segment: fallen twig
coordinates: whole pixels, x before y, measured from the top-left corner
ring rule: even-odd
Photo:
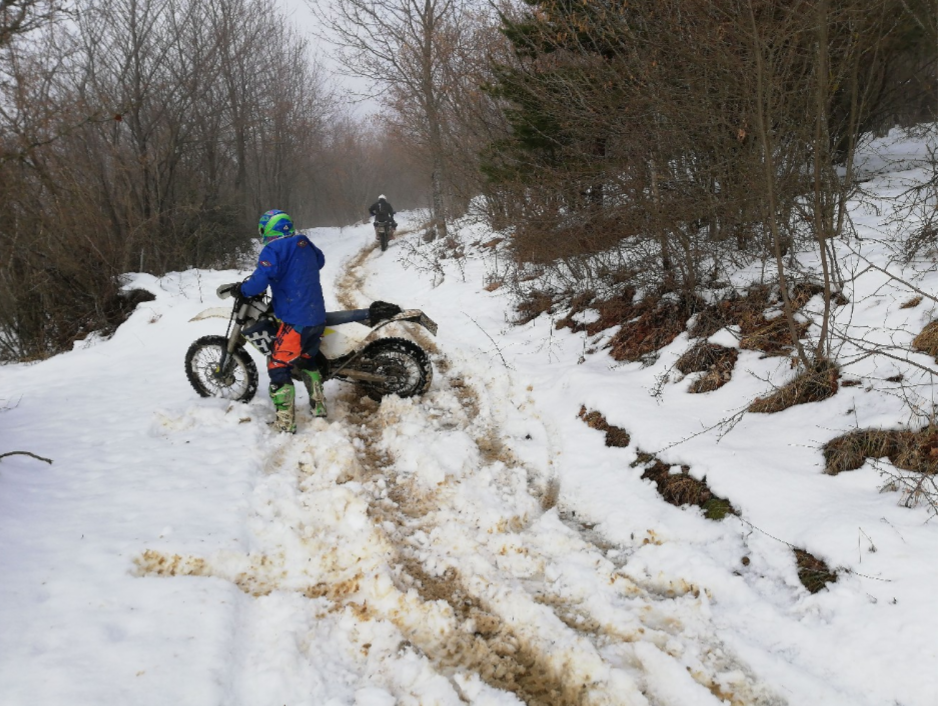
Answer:
[[[33,453],[26,451],[13,451],[0,454],[0,459],[4,459],[2,458],[13,455],[26,455],[45,462],[49,464],[54,462],[50,459],[39,456]]]

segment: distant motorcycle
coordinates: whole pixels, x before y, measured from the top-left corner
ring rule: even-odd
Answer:
[[[432,366],[427,352],[413,341],[397,337],[379,338],[366,342],[372,333],[393,322],[417,323],[435,336],[438,326],[420,310],[402,310],[396,305],[376,301],[369,309],[327,312],[326,327],[316,360],[324,381],[334,379],[355,384],[371,398],[377,400],[392,393],[404,398],[422,394],[429,388],[432,378]],[[254,398],[260,380],[255,364],[244,345],[248,342],[268,358],[280,323],[274,316],[269,298],[265,294],[250,298],[234,296],[226,336],[212,335],[203,336],[191,344],[185,356],[186,376],[195,391],[203,397],[217,397],[247,402]],[[215,290],[221,299],[232,298],[232,285],[226,284]],[[217,308],[205,311],[194,317],[192,321],[223,315]]]
[[[389,240],[393,235],[396,228],[389,222],[380,222],[376,221],[374,224],[376,236],[379,240],[381,252],[387,251]]]

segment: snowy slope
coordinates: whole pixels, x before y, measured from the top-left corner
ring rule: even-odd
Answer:
[[[820,445],[851,428],[907,422],[901,401],[882,380],[899,368],[909,378],[919,373],[894,360],[863,359],[844,371],[866,381],[825,401],[770,415],[747,414],[723,437],[715,425],[791,374],[786,362],[743,350],[731,383],[712,393],[693,396],[669,368],[690,343],[681,335],[651,367],[617,364],[602,351],[583,358],[584,335],[554,330],[548,316],[512,328],[507,294],[482,288],[494,265],[491,249],[471,245],[492,238],[480,225],[465,225],[459,235],[468,256],[429,268],[416,233],[399,239],[383,254],[375,250],[370,226],[309,232],[328,257],[324,278],[329,308],[358,307],[378,298],[423,309],[440,324],[438,339],[399,327],[434,352],[435,381],[423,399],[368,402],[340,383],[328,383],[329,419],[301,415],[297,437],[276,436],[265,426],[273,413],[263,391],[249,405],[197,398],[186,382],[181,358],[197,336],[225,332],[222,319],[189,322],[196,313],[219,305],[214,288],[246,273],[191,271],[160,278],[135,274],[132,284],[155,293],[108,341],[90,341],[45,362],[0,367],[0,453],[22,449],[53,460],[51,465],[21,454],[0,460],[0,704],[173,704],[383,706],[398,704],[800,704],[934,706],[938,687],[938,528],[924,509],[901,508],[872,465],[834,477],[824,475]],[[926,305],[900,310],[911,294],[872,269],[855,282],[841,326],[886,331],[905,346],[935,312]],[[639,449],[690,469],[742,512],[719,523],[664,503],[633,462]],[[835,584],[812,596],[798,582],[791,545],[805,548],[843,571]],[[633,436],[629,448],[611,448],[576,416],[583,404]],[[881,234],[878,216],[857,209],[859,228]],[[902,163],[871,184],[890,190]],[[888,251],[870,241],[866,254],[884,264]],[[915,286],[936,292],[934,275],[922,275]]]

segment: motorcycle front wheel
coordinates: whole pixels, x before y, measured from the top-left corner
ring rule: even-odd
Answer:
[[[258,385],[258,374],[255,364],[245,349],[239,345],[232,354],[228,355],[224,371],[219,371],[218,366],[223,352],[227,346],[227,340],[224,336],[211,335],[202,337],[193,342],[186,353],[185,362],[186,376],[194,390],[202,397],[215,397],[244,402],[250,401],[255,395]]]
[[[385,227],[380,230],[379,238],[380,242],[380,248],[382,252],[386,251],[388,247],[389,237],[388,229]]]
[[[400,338],[383,338],[372,342],[363,350],[354,363],[356,369],[382,376],[385,380],[381,382],[359,382],[360,386],[368,396],[375,400],[379,400],[386,395],[395,394],[402,398],[420,395],[428,389],[432,380],[432,365],[426,352],[414,342]]]

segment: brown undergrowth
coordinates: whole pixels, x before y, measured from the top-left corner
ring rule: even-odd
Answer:
[[[548,292],[538,290],[529,293],[520,301],[516,305],[517,316],[513,323],[516,325],[523,325],[529,323],[543,313],[547,313],[552,311],[554,304],[554,297]]]
[[[706,518],[717,521],[724,519],[728,515],[739,515],[728,499],[719,497],[710,490],[706,482],[706,477],[699,480],[689,474],[690,466],[682,465],[679,473],[671,474],[671,466],[648,454],[640,453],[633,465],[647,464],[641,477],[655,483],[659,493],[665,501],[675,506],[694,505],[701,508]]]
[[[831,475],[860,468],[868,458],[887,458],[898,468],[929,475],[938,474],[938,427],[931,425],[919,431],[870,429],[853,431],[829,441],[823,448],[825,463],[825,472]]]
[[[585,332],[591,336],[615,326],[621,326],[607,345],[611,350],[610,354],[616,361],[637,361],[667,345],[684,331],[687,312],[693,309],[696,303],[668,300],[658,295],[650,295],[636,302],[634,288],[626,288],[620,295],[598,301],[592,293],[585,293],[573,298],[567,315],[556,322],[556,329],[569,328],[574,332]],[[596,321],[589,323],[580,323],[574,318],[588,309],[596,310],[599,315]]]
[[[796,405],[820,401],[833,396],[838,391],[839,367],[831,361],[823,360],[818,363],[814,369],[802,372],[791,381],[768,396],[756,398],[749,406],[748,411],[756,413],[776,413]]]
[[[589,411],[582,405],[578,416],[591,428],[605,432],[605,445],[608,447],[627,447],[630,442],[630,437],[626,430],[616,426],[608,424],[604,416],[599,412],[595,410]]]
[[[685,330],[687,308],[683,302],[665,301],[657,297],[647,297],[634,307],[636,318],[625,323],[610,341],[611,356],[618,361],[638,361],[644,356],[653,353],[669,344]]]
[[[570,328],[574,333],[585,332],[588,336],[592,336],[610,328],[617,326],[633,317],[635,308],[633,301],[636,293],[634,288],[626,288],[621,294],[607,299],[597,300],[593,292],[585,292],[573,298],[566,316],[557,321],[556,329]],[[597,310],[599,316],[596,321],[586,324],[578,322],[573,318],[589,309]]]
[[[766,355],[775,356],[787,355],[794,346],[786,318],[782,315],[766,318],[765,310],[779,305],[779,297],[767,285],[753,285],[744,296],[734,295],[720,302],[705,307],[699,312],[689,333],[692,338],[707,338],[727,326],[739,326],[741,335],[740,348],[750,350],[758,350]],[[791,299],[793,308],[797,310],[804,306],[821,289],[815,284],[802,284],[795,287]],[[802,338],[810,326],[805,322],[796,322],[797,337]]]
[[[738,356],[738,350],[706,342],[700,342],[682,355],[674,365],[684,375],[702,371],[704,375],[693,382],[688,390],[692,393],[704,393],[718,389],[730,381]]]

